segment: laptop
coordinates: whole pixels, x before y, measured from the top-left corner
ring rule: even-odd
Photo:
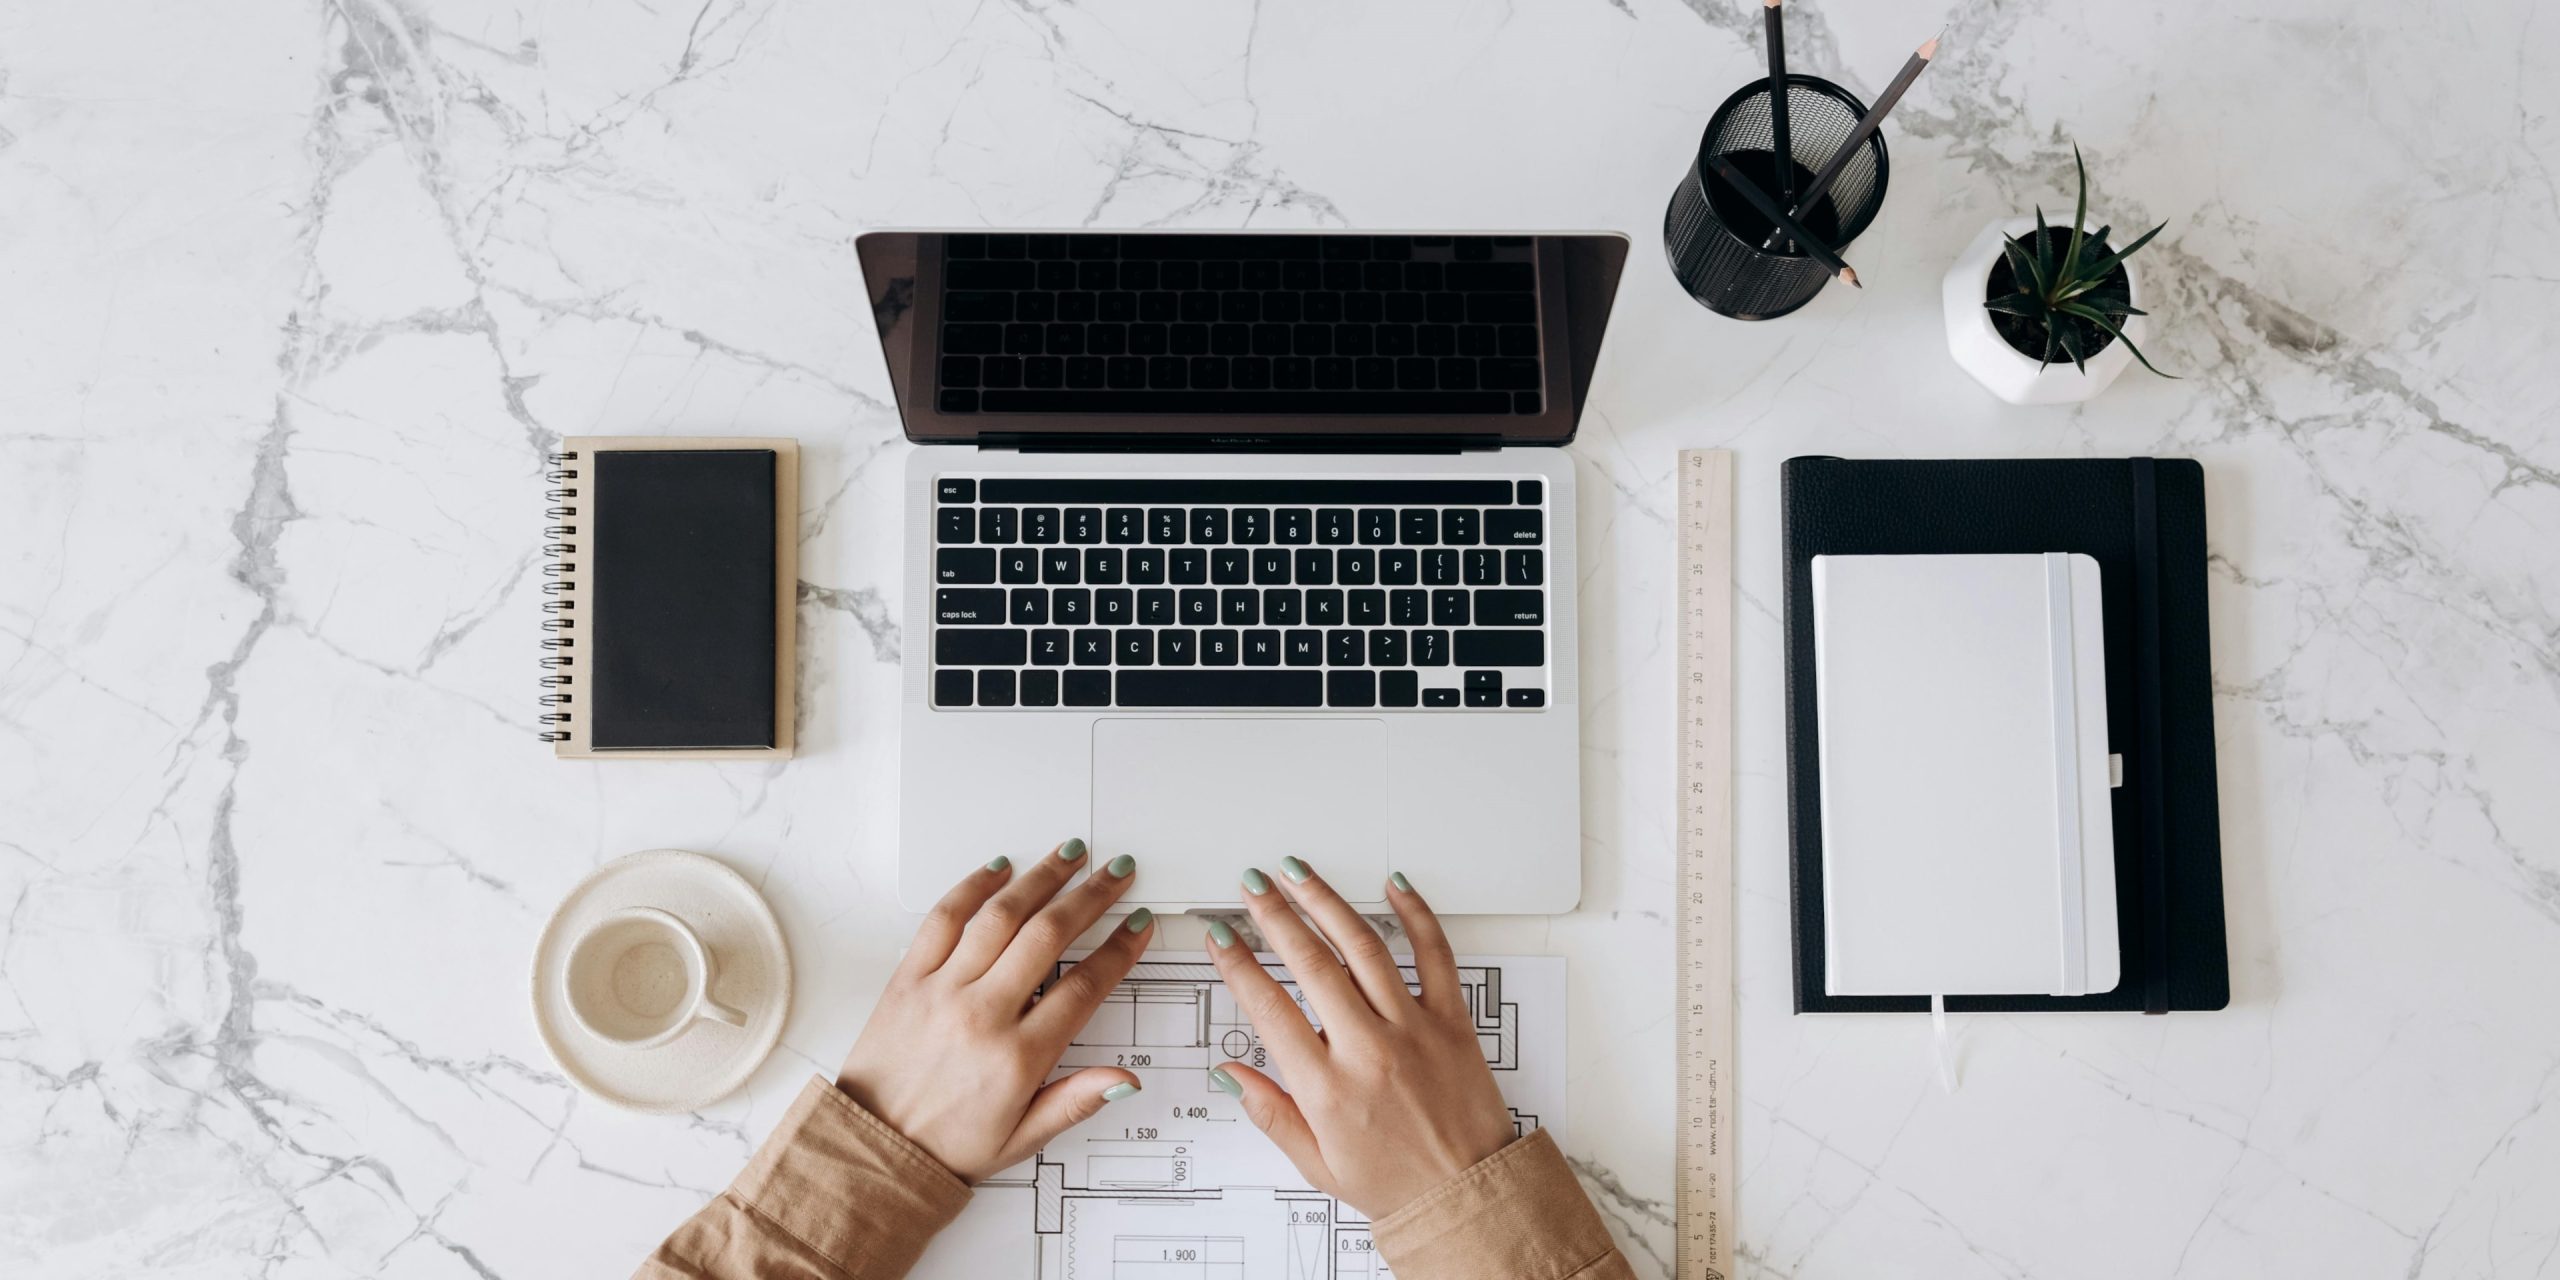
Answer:
[[[1386,876],[1401,871],[1444,913],[1561,913],[1581,890],[1574,470],[1559,448],[1575,435],[1628,249],[1624,235],[923,231],[865,233],[856,244],[906,435],[916,443],[903,486],[911,557],[905,607],[900,901],[920,911],[970,869],[1083,835],[1099,857],[1134,854],[1142,870],[1126,905],[1173,911],[1236,906],[1240,871],[1296,854],[1363,909],[1384,910]]]

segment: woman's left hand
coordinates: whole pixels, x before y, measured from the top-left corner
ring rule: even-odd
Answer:
[[[1073,1037],[1135,964],[1152,934],[1152,913],[1137,910],[1096,949],[1031,1001],[1067,948],[1123,895],[1135,877],[1133,860],[1120,857],[1068,888],[1088,859],[1082,840],[1069,840],[1018,872],[1002,857],[964,879],[930,912],[843,1067],[838,1087],[963,1179],[975,1183],[1027,1158],[1063,1131],[1139,1088],[1135,1075],[1117,1068],[1090,1067],[1044,1085]]]

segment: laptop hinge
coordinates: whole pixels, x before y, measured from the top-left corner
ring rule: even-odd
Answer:
[[[1249,436],[1198,436],[1077,434],[1073,435],[985,433],[974,442],[981,449],[1031,453],[1105,453],[1109,452],[1198,453],[1450,454],[1497,450],[1504,446],[1498,436]]]

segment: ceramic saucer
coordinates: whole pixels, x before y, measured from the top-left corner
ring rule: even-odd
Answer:
[[[634,853],[601,866],[572,890],[551,917],[537,943],[532,976],[533,1009],[538,1032],[555,1062],[579,1087],[617,1106],[648,1113],[686,1112],[706,1106],[741,1088],[776,1045],[788,1014],[792,982],[791,959],[777,919],[756,889],[728,866],[703,855],[676,849]],[[710,994],[747,1015],[743,1029],[702,1018],[669,1043],[645,1050],[609,1042],[582,1028],[569,1010],[566,983],[567,960],[578,938],[606,916],[629,907],[653,907],[675,916],[697,933],[716,959],[717,973]]]

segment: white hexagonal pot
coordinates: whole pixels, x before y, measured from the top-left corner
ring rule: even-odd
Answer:
[[[2023,217],[1991,223],[1973,240],[1948,270],[1942,282],[1942,303],[1949,351],[1955,362],[2001,400],[2020,405],[2071,403],[2088,400],[2098,394],[2133,362],[2133,354],[2125,341],[2112,341],[2085,362],[2086,372],[2065,360],[2040,367],[2036,357],[2019,352],[1996,332],[1984,303],[1990,273],[2002,255],[2004,240],[2034,232],[2035,218]],[[2147,302],[2139,269],[2129,260],[2124,263],[2131,303],[2139,309]],[[2133,316],[2123,326],[2124,333],[2138,346],[2147,336],[2145,317]],[[2108,224],[2093,217],[2083,227],[2089,231]]]

